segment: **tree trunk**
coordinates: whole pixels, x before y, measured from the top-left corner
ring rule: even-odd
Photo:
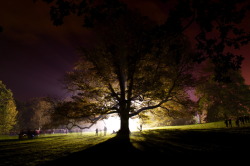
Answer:
[[[117,134],[117,138],[118,137],[122,139],[127,139],[125,140],[129,139],[130,132],[129,127],[129,116],[128,111],[124,110],[122,112],[121,110],[120,117],[120,129]]]

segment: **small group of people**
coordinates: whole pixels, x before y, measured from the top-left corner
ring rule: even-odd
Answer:
[[[250,117],[248,115],[244,115],[244,116],[237,117],[235,120],[235,125],[238,127],[245,125],[245,124],[250,122]],[[233,127],[232,123],[232,119],[230,117],[229,119],[225,119],[225,122],[224,120],[226,127]]]
[[[232,127],[232,122],[231,118],[229,119],[225,119],[225,123],[226,127]]]
[[[102,136],[102,130],[98,130],[98,128],[96,128],[96,135],[97,137],[99,132],[100,132],[100,136]],[[106,136],[107,131],[107,127],[105,125],[103,130],[104,132],[104,136]]]
[[[250,117],[246,115],[238,117],[237,117],[235,122],[237,127],[239,127],[245,125],[245,124],[250,122]]]

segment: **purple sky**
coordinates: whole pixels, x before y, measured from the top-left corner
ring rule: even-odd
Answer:
[[[13,0],[1,2],[0,11],[0,23],[4,28],[4,32],[0,34],[0,79],[14,93],[14,97],[21,100],[33,97],[39,97],[48,95],[55,96],[60,96],[64,97],[67,94],[62,89],[62,85],[59,81],[67,70],[69,72],[77,58],[76,51],[75,53],[76,47],[80,46],[83,36],[87,36],[88,32],[79,26],[70,26],[78,24],[78,20],[68,20],[64,26],[56,27],[51,24],[49,13],[49,8],[45,3],[39,2],[35,4],[30,0]],[[84,41],[87,42],[86,37]]]
[[[14,97],[20,100],[24,100],[32,97],[53,96],[65,97],[67,95],[66,91],[62,90],[62,85],[59,81],[67,71],[70,71],[77,59],[76,48],[79,46],[85,45],[91,42],[91,33],[80,26],[82,21],[75,17],[68,18],[63,26],[55,27],[50,20],[48,5],[42,2],[33,3],[32,0],[7,0],[5,1],[1,1],[0,10],[0,25],[4,27],[4,32],[0,33],[0,78],[7,87],[12,90]],[[132,5],[136,8],[141,6],[145,6],[139,10],[148,12],[155,13],[150,16],[160,20],[164,17],[164,13],[157,4],[147,1],[135,1]],[[250,45],[243,47],[241,53],[246,58],[242,66],[242,73],[246,81],[246,83],[250,85],[250,57],[248,54],[250,51]]]

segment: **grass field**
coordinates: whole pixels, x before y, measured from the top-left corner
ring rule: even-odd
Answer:
[[[250,124],[244,126],[239,128],[235,127],[231,128],[226,128],[223,122],[217,122],[213,123],[179,126],[169,126],[146,129],[142,132],[133,132],[131,135],[131,142],[136,152],[152,152],[157,153],[162,152],[166,154],[195,154],[215,152],[222,153],[226,152],[230,153],[236,151],[234,150],[240,151],[242,147],[249,148],[250,134]],[[93,133],[75,133],[71,134],[60,134],[42,135],[34,139],[18,140],[16,136],[0,136],[0,165],[26,165],[31,166],[45,164],[50,161],[57,160],[69,156],[82,156],[82,152],[101,152],[101,154],[106,153],[114,153],[124,152],[119,148],[120,144],[109,144],[114,142],[112,140],[115,135],[108,134],[107,136],[97,136]]]
[[[224,121],[219,121],[217,122],[206,123],[198,124],[185,125],[179,126],[171,126],[157,127],[151,128],[154,129],[172,129],[185,130],[189,129],[187,130],[194,129],[210,129],[223,128],[227,128],[224,123]],[[245,123],[244,127],[250,127],[250,123],[246,124]],[[235,123],[233,120],[232,123],[233,127],[236,127]],[[150,129],[149,127],[148,129]]]
[[[89,147],[97,144],[107,140],[113,137],[114,135],[105,136],[99,137],[95,136],[94,133],[85,133],[81,134],[75,133],[70,134],[51,134],[39,136],[39,138],[20,140],[17,139],[17,136],[11,136],[7,138],[9,139],[4,139],[0,140],[0,165],[2,164],[7,166],[12,165],[36,165],[65,156],[71,153],[83,150]]]

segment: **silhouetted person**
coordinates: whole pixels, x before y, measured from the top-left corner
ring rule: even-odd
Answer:
[[[137,128],[141,133],[142,129],[142,125],[141,123],[139,128],[138,126]]]
[[[235,122],[237,127],[239,127],[239,118],[238,116]]]
[[[112,134],[115,134],[116,132],[117,131],[113,130]]]
[[[28,129],[27,134],[28,138],[31,139],[32,137],[32,133],[30,129]]]
[[[96,127],[96,136],[98,136],[98,129]]]
[[[241,117],[242,124],[244,125],[245,124],[245,120],[244,117]]]
[[[104,136],[106,136],[107,128],[108,127],[104,126]]]
[[[239,117],[240,124],[243,125],[244,125],[244,117],[240,116],[242,117]]]
[[[232,120],[230,118],[228,121],[230,127],[232,127]]]
[[[249,123],[250,122],[250,118],[248,114],[246,117],[247,118],[246,122]]]
[[[228,126],[228,121],[229,120],[225,119],[225,124],[227,128]]]
[[[245,123],[249,123],[249,116],[245,115],[244,114],[244,119]]]

